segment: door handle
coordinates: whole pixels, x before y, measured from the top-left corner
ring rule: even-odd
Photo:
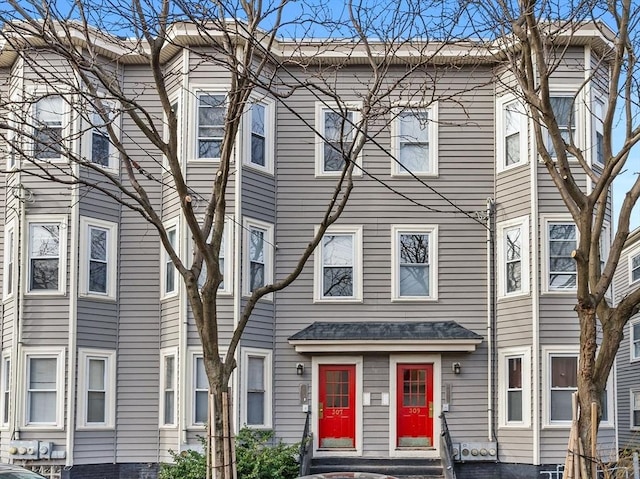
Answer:
[[[428,404],[429,408],[429,418],[433,418],[433,403],[431,400]]]
[[[324,413],[323,403],[321,402],[319,402],[318,413],[319,419],[323,419],[323,411]]]

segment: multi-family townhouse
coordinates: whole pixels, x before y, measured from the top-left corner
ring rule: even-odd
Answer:
[[[624,332],[624,336],[616,358],[617,418],[616,422],[618,443],[621,450],[637,450],[640,444],[640,379],[638,375],[638,362],[640,358],[640,315],[636,314],[629,322]],[[640,229],[636,229],[629,236],[619,262],[614,279],[614,299],[619,300],[640,284]]]
[[[260,301],[246,330],[237,355],[238,368],[233,379],[235,427],[271,428],[286,442],[299,442],[307,419],[313,434],[312,455],[326,463],[335,458],[358,460],[440,458],[443,412],[465,476],[479,477],[474,465],[483,460],[491,478],[564,461],[571,417],[570,396],[577,386],[578,323],[573,310],[576,274],[570,254],[576,245],[577,231],[536,154],[526,109],[506,87],[513,80],[493,50],[457,55],[440,52],[432,70],[416,71],[393,100],[394,111],[359,157],[352,197],[342,217],[328,232],[295,284]],[[58,148],[32,148],[35,165],[5,151],[2,241],[4,250],[3,277],[0,453],[2,459],[46,466],[65,477],[148,477],[156,463],[169,460],[168,449],[198,448],[207,417],[207,386],[197,334],[182,285],[152,227],[137,214],[95,190],[56,184],[28,173],[41,162],[100,178],[91,168],[68,164]],[[299,89],[284,100],[260,96],[249,107],[237,144],[234,177],[229,191],[223,253],[224,283],[220,291],[221,338],[227,342],[247,294],[255,285],[288,273],[316,227],[341,166],[324,142],[351,133],[334,128],[335,113],[329,100]],[[119,175],[118,158],[99,128],[84,127],[77,100],[56,83],[66,66],[55,54],[34,48],[27,55],[6,47],[0,56],[3,93],[45,128],[15,142],[54,135],[89,161]],[[207,59],[211,50],[196,43],[188,49],[170,45],[162,68],[173,79],[171,97],[179,114],[182,168],[195,195],[206,195],[216,167],[216,152],[208,132],[222,127],[228,72]],[[593,166],[598,168],[598,129],[606,94],[606,74],[597,75],[607,43],[598,29],[587,26],[572,36],[555,73],[552,99],[559,121],[581,141]],[[124,114],[120,125],[123,141],[149,176],[148,188],[174,243],[185,258],[191,253],[187,231],[162,158]],[[101,61],[115,69],[124,87],[162,123],[161,107],[151,85],[151,72],[134,54],[103,48]],[[356,46],[353,51],[321,56],[323,65],[341,61],[334,84],[352,120],[358,116],[362,79],[368,74]],[[613,387],[609,387],[600,435],[602,449],[615,449]],[[287,74],[301,79],[313,74],[313,58],[304,67],[289,65]],[[419,106],[409,100],[428,87],[434,100]],[[264,147],[251,149],[254,138]]]

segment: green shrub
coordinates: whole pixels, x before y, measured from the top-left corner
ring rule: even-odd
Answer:
[[[243,428],[236,437],[236,455],[238,479],[292,479],[298,476],[298,465],[297,461],[298,445],[287,445],[281,442],[274,445],[269,445],[274,436],[273,431],[262,431]],[[169,452],[173,460],[173,464],[162,464],[158,479],[204,479],[206,475],[206,455],[193,450],[189,450],[178,453],[171,450]],[[201,440],[204,447],[204,439]]]

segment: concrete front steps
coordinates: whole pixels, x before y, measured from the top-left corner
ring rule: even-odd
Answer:
[[[366,472],[384,474],[404,479],[444,479],[442,462],[438,459],[404,458],[401,459],[379,458],[328,457],[324,458],[313,458],[311,462],[311,474],[318,474],[330,472]]]

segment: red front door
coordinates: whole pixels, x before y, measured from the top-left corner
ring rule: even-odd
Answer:
[[[433,364],[397,364],[397,447],[419,448],[426,447],[433,447]]]
[[[356,414],[355,403],[355,365],[319,365],[319,400],[318,409],[319,431],[319,448],[355,448],[355,418]]]

